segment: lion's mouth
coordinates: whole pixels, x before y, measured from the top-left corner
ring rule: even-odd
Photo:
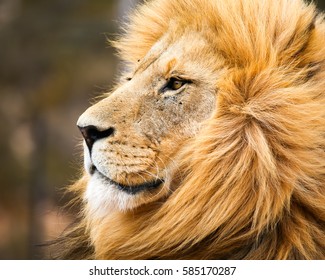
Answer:
[[[137,194],[141,192],[154,190],[158,188],[164,181],[163,179],[157,178],[156,179],[152,181],[134,185],[127,185],[119,183],[111,179],[103,174],[93,165],[92,168],[92,173],[97,173],[106,181],[111,185],[115,186],[117,189],[122,191],[128,194],[133,195]]]
[[[134,195],[143,191],[153,190],[158,188],[164,181],[161,179],[157,179],[153,181],[149,182],[146,182],[141,184],[129,186],[122,184],[116,182],[110,179],[107,180],[109,180],[111,184],[115,185],[118,189],[132,195]]]

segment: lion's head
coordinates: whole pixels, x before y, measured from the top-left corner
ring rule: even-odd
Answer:
[[[130,209],[149,202],[157,200],[168,194],[172,187],[171,183],[172,175],[177,167],[177,156],[189,138],[194,137],[199,130],[202,122],[210,117],[215,108],[216,98],[215,82],[218,76],[218,67],[222,68],[209,41],[202,34],[189,31],[182,34],[176,40],[172,40],[169,34],[158,40],[152,47],[149,52],[138,60],[131,71],[127,73],[115,91],[98,103],[88,109],[78,120],[78,125],[85,139],[85,167],[90,177],[85,196],[90,208],[98,214],[106,215],[110,211],[117,210],[121,211]],[[187,42],[196,42],[194,46]],[[204,53],[205,59],[201,59]]]
[[[82,204],[81,221],[62,237],[62,258],[109,258],[116,259],[139,258],[229,258],[252,259],[325,258],[325,146],[325,25],[323,15],[317,13],[315,7],[302,1],[270,0],[249,1],[245,0],[153,0],[146,3],[133,14],[124,34],[114,44],[129,67],[119,84],[101,101],[91,107],[80,116],[78,124],[84,138],[85,175],[73,187],[79,194]]]

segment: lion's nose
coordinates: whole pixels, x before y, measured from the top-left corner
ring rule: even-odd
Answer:
[[[89,149],[90,150],[91,150],[93,145],[97,140],[105,138],[111,136],[114,132],[114,128],[111,127],[105,130],[99,130],[96,126],[90,125],[89,126],[81,127],[83,126],[78,126],[82,134],[83,138],[84,138]]]

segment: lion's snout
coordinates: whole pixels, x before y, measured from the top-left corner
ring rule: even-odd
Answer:
[[[91,151],[93,145],[97,140],[109,137],[112,135],[113,135],[115,129],[112,127],[107,128],[109,129],[101,130],[97,127],[93,125],[89,125],[87,126],[78,126],[85,141],[90,151]]]

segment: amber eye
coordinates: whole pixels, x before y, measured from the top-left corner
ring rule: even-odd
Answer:
[[[173,90],[177,90],[181,88],[185,83],[185,81],[183,81],[173,78],[172,78],[168,81],[167,88]]]

